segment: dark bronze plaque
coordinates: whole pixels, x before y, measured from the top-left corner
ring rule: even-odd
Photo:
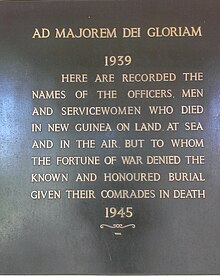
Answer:
[[[115,274],[144,275],[155,274],[220,274],[220,176],[219,159],[220,155],[219,92],[219,14],[220,2],[216,0],[156,0],[136,1],[0,1],[0,116],[1,120],[0,137],[1,176],[0,181],[0,274],[98,274],[102,275]]]

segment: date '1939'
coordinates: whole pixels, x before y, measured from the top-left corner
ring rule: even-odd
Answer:
[[[127,66],[131,64],[132,60],[131,56],[129,55],[125,55],[127,56],[105,56],[104,58],[104,62],[105,66]]]

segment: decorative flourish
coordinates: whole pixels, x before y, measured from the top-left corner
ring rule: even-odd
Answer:
[[[100,227],[101,229],[105,229],[103,228],[105,227],[113,229],[117,228],[118,229],[122,229],[130,227],[135,228],[136,227],[135,224],[130,224],[126,225],[120,224],[115,224],[111,225],[105,224],[101,224]]]
[[[115,232],[114,235],[117,236],[121,236],[123,234],[119,232]]]
[[[136,225],[134,224],[129,224],[127,225],[119,227],[121,228],[125,228],[129,227],[136,228]]]

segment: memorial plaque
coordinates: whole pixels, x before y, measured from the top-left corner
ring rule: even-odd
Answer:
[[[0,274],[108,275],[112,274],[125,275],[220,274],[220,176],[219,159],[220,155],[219,86],[219,14],[220,2],[216,0],[186,0],[104,1],[0,1],[0,51],[1,55],[0,66],[1,169],[0,204]]]

